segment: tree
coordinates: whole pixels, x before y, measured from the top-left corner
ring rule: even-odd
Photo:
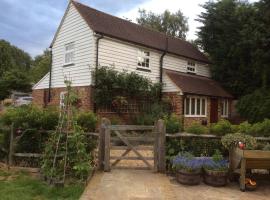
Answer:
[[[32,64],[31,73],[31,80],[34,84],[35,83],[38,81],[45,75],[49,72],[51,60],[51,56],[49,50],[46,49],[42,55],[40,55],[36,56]]]
[[[204,24],[199,28],[198,35],[198,42],[203,50],[208,53],[213,64],[211,67],[213,78],[222,83],[224,87],[233,93],[237,97],[250,93],[260,87],[269,85],[269,81],[266,80],[266,77],[270,76],[269,70],[269,27],[264,20],[269,22],[269,17],[264,19],[260,16],[265,16],[267,10],[265,5],[258,6],[267,0],[262,1],[257,4],[251,4],[247,2],[234,0],[221,0],[216,2],[210,1],[203,5],[205,12],[200,13],[198,21]]]
[[[31,63],[32,61],[30,55],[22,50],[12,45],[8,42],[4,40],[0,40],[0,79],[6,70],[15,69],[26,71],[30,69]]]
[[[145,27],[161,32],[163,32],[168,35],[179,38],[184,39],[186,38],[186,34],[188,30],[188,24],[187,19],[179,9],[176,13],[171,13],[170,11],[166,10],[161,14],[156,14],[152,12],[148,12],[145,10],[141,10],[140,8],[139,12],[140,16],[141,17],[137,18],[137,23]]]
[[[0,81],[0,100],[2,100],[8,97],[13,90],[26,92],[30,92],[31,90],[31,85],[30,80],[26,73],[16,69],[11,69],[13,70],[6,71],[3,75]]]

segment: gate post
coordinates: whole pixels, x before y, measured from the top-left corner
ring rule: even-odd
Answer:
[[[100,170],[104,170],[105,158],[105,133],[107,128],[110,124],[110,121],[108,119],[104,118],[102,118],[99,130],[99,142],[98,159],[98,169]]]
[[[159,119],[156,124],[155,127],[156,134],[155,145],[154,159],[155,165],[155,170],[158,172],[162,172],[163,174],[166,170],[166,151],[165,147],[166,137],[166,129],[164,121],[165,120]]]
[[[111,122],[107,119],[105,120],[105,124],[104,141],[104,170],[105,172],[109,172],[110,170],[110,148],[111,144],[110,146],[111,131],[109,127],[111,124]]]

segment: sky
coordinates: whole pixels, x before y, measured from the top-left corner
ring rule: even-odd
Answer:
[[[42,53],[44,49],[48,48],[50,44],[68,4],[69,0],[0,0],[0,6],[1,10],[0,15],[0,39],[4,39],[27,52],[33,57]],[[203,9],[199,6],[209,0],[77,0],[80,2],[97,9],[123,18],[128,18],[135,22],[138,15],[138,10],[139,8],[154,12],[155,13],[160,13],[167,9],[174,12],[180,9],[188,19],[189,29],[187,39],[196,39],[196,28],[201,25],[195,20]]]

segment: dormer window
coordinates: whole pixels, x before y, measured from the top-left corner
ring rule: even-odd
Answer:
[[[75,50],[75,46],[73,42],[72,43],[66,44],[65,47],[64,63],[64,65],[67,65],[74,64],[74,58]]]
[[[194,61],[187,61],[187,68],[186,69],[188,73],[192,73],[195,74],[196,72],[196,65]]]
[[[138,68],[144,68],[149,69],[150,65],[150,52],[148,51],[143,50],[139,50],[138,53]]]

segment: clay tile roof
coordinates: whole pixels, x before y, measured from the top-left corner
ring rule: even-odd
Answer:
[[[166,49],[166,41],[168,37],[168,46],[167,51],[170,53],[197,60],[205,63],[209,63],[208,58],[191,44],[183,40],[171,37],[169,37],[162,33],[155,31],[149,29],[136,24],[126,20],[113,16],[89,7],[77,2],[71,1],[81,15],[85,20],[92,30],[97,33],[106,35],[107,36],[130,42],[152,48],[163,51],[167,50]]]
[[[222,88],[219,84],[219,83],[209,78],[200,76],[194,75],[178,72],[171,71],[169,70],[165,70],[166,73],[171,80],[181,89],[183,93],[190,94],[194,94],[201,95],[218,97],[233,98],[233,96]]]

